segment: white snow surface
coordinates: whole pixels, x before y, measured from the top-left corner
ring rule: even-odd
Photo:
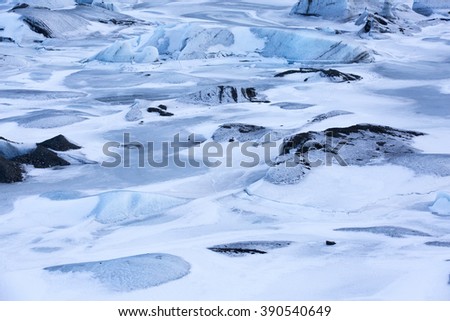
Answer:
[[[412,1],[396,1],[392,13],[418,26],[411,33],[389,32],[379,37],[360,37],[361,26],[354,26],[358,13],[346,20],[290,15],[295,0],[257,0],[229,1],[201,0],[173,1],[110,1],[119,12],[86,6],[75,6],[73,1],[41,1],[54,11],[29,8],[29,13],[54,27],[54,39],[32,31],[18,13],[8,12],[17,1],[0,1],[0,138],[0,156],[7,158],[30,152],[38,143],[61,134],[83,149],[59,154],[80,160],[64,167],[40,169],[26,164],[24,182],[0,185],[0,300],[450,300],[450,255],[447,247],[450,231],[450,146],[447,141],[450,136],[450,37],[448,12],[436,10],[429,18],[412,12]],[[341,166],[335,162],[305,170],[304,164],[286,170],[282,162],[273,167],[285,138],[310,131],[321,132],[329,128],[352,126],[358,124],[375,124],[424,133],[407,141],[411,148],[385,155],[376,154],[368,164]],[[209,105],[183,102],[185,98],[206,88],[252,88],[267,100],[263,103],[240,100],[234,103]],[[274,78],[277,73],[301,68],[333,69],[362,76],[360,81],[335,83],[319,76],[305,82],[305,74]],[[266,254],[227,256],[208,249],[214,246],[241,246],[245,250],[254,245],[268,245]],[[245,124],[264,127],[259,133],[245,132],[252,126],[231,127],[239,136],[213,141],[213,136],[223,124]],[[173,116],[162,117],[145,109],[164,105]],[[355,144],[366,158],[377,142]],[[179,150],[163,151],[177,137],[184,143]],[[273,148],[261,136],[261,132],[273,134]],[[283,241],[290,246],[272,248],[273,242]],[[122,160],[118,166],[108,167],[119,156]],[[166,160],[168,164],[161,167],[154,164]],[[366,59],[354,63],[364,52]],[[326,241],[334,241],[337,245],[327,246]],[[432,3],[436,7],[447,1]],[[256,142],[246,140],[254,135]],[[272,184],[281,180],[288,184]]]

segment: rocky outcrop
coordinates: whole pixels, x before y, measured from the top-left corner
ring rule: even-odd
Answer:
[[[125,292],[145,289],[156,286],[179,279],[189,274],[191,265],[180,257],[163,253],[150,253],[138,255],[111,259],[107,260],[86,262],[74,263],[48,267],[44,269],[46,272],[71,273],[83,272],[89,274],[88,277],[93,279],[100,283],[107,288],[114,291]]]

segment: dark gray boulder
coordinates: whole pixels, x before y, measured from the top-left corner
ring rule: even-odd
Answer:
[[[52,138],[36,144],[40,146],[57,151],[64,151],[81,149],[81,147],[72,143],[68,141],[66,137],[60,134]]]
[[[37,168],[48,168],[58,166],[66,166],[71,164],[65,160],[61,158],[54,152],[42,146],[38,146],[37,148],[30,153],[13,158],[12,160],[19,163],[32,165]]]

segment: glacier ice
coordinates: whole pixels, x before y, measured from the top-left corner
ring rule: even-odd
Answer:
[[[221,253],[229,256],[236,257],[244,256],[248,254],[265,254],[269,251],[275,249],[283,248],[289,246],[293,242],[287,241],[242,241],[244,242],[239,242],[224,244],[217,245],[207,248],[214,252]]]
[[[361,12],[367,7],[374,8],[381,8],[381,0],[301,0],[291,9],[291,14],[322,16],[328,18],[346,18]]]
[[[165,211],[176,206],[187,203],[186,199],[179,198],[156,194],[127,191],[113,191],[100,194],[98,204],[89,215],[93,216],[99,223],[106,224],[123,223],[135,220],[141,220],[161,215]]]
[[[435,11],[438,12],[444,9],[450,9],[450,5],[449,1],[443,0],[414,0],[414,2],[412,8],[414,11],[420,14],[425,16],[429,16],[433,14]]]
[[[205,28],[188,24],[183,24],[175,26],[161,26],[155,29],[153,33],[144,35],[134,39],[119,41],[96,55],[93,59],[111,62],[151,62],[157,60],[159,56],[164,58],[183,60],[213,58],[223,56],[245,56],[258,54],[267,58],[275,57],[285,59],[291,62],[302,61],[318,61],[328,63],[340,63],[369,62],[373,61],[372,54],[361,47],[333,37],[324,32],[313,30],[284,30],[273,28],[249,28],[241,27],[228,29],[222,28]]]
[[[255,88],[251,87],[244,88],[246,87],[225,86],[221,85],[221,86],[206,87],[199,91],[185,96],[180,98],[179,100],[186,103],[196,104],[200,104],[212,106],[216,105],[225,104],[249,102],[256,103],[269,103],[265,95],[258,93]]]
[[[256,141],[260,139],[264,135],[270,131],[268,129],[262,126],[240,123],[228,123],[220,126],[213,134],[212,139],[217,142],[227,142],[236,141],[241,142],[252,141]]]
[[[143,114],[141,110],[141,109],[143,102],[144,101],[136,100],[134,104],[130,107],[130,110],[126,113],[125,118],[128,121],[137,121],[142,119],[143,118]]]
[[[2,156],[0,154],[0,184],[3,183],[10,183],[19,182],[23,180],[23,177],[24,171],[22,167],[19,163],[6,159]]]
[[[388,161],[393,158],[418,154],[418,150],[412,147],[410,143],[413,138],[424,135],[420,132],[402,130],[384,126],[368,124],[359,124],[344,128],[329,128],[321,132],[302,132],[290,137],[285,138],[280,148],[280,155],[276,160],[276,166],[272,166],[267,172],[266,180],[275,184],[293,184],[299,182],[311,169],[324,165],[338,164],[342,166],[355,165],[361,166],[373,164],[378,161]],[[328,114],[319,115],[319,121]]]
[[[93,59],[106,62],[124,62],[147,63],[151,63],[157,61],[159,57],[158,49],[152,46],[148,46],[144,36],[141,36],[134,39],[123,41],[117,41],[112,45],[106,48],[93,57]]]
[[[450,215],[450,193],[440,192],[436,197],[436,198],[432,206],[430,206],[430,210],[434,213],[441,215]]]
[[[0,156],[5,158],[6,159],[10,159],[27,153],[36,148],[36,144],[23,144],[11,141],[2,137],[0,137]]]
[[[172,281],[179,279],[190,273],[190,264],[181,258],[170,254],[152,253],[113,259],[109,260],[68,264],[44,268],[50,272],[73,273],[88,273],[108,288],[115,291],[126,292],[138,290],[160,285]]]
[[[334,230],[337,231],[361,232],[363,232],[378,234],[383,234],[383,235],[395,238],[402,238],[406,236],[417,236],[428,237],[432,235],[413,229],[394,226],[375,226],[373,227],[359,227],[339,228]]]

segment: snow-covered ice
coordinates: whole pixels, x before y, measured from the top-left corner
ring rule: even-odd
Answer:
[[[450,42],[448,1],[430,0],[379,1],[329,0],[315,1],[306,12],[309,1],[283,0],[218,1],[214,0],[171,1],[115,0],[102,1],[38,0],[14,8],[18,1],[0,0],[0,180],[0,300],[449,300],[450,188],[450,108]]]
[[[150,287],[160,285],[183,277],[189,273],[190,266],[187,262],[180,258],[172,255],[164,254],[144,254],[140,255],[115,259],[93,262],[87,262],[48,267],[44,269],[50,272],[75,273],[91,273],[93,278],[98,279],[101,283],[115,291],[130,291],[149,288]]]

